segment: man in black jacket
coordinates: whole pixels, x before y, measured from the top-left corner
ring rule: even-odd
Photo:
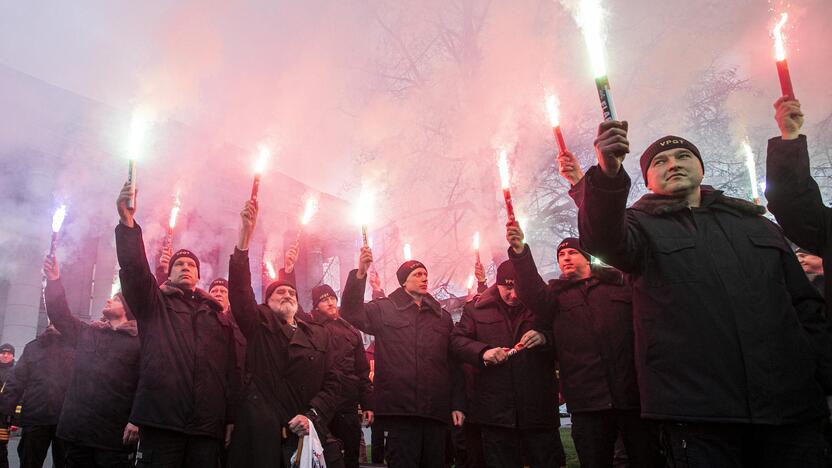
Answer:
[[[766,166],[766,195],[769,209],[788,237],[800,247],[796,253],[802,267],[814,286],[820,288],[827,302],[827,319],[832,320],[832,309],[829,305],[832,300],[832,281],[825,280],[824,270],[832,268],[832,208],[825,206],[817,182],[811,177],[807,138],[799,133],[805,120],[799,101],[783,97],[775,102],[775,118],[782,136],[769,139]],[[832,448],[832,417],[829,418],[825,429],[827,441]],[[832,396],[827,389],[827,404],[832,409]]]
[[[589,254],[583,251],[577,238],[565,238],[556,249],[561,277],[546,284],[539,275],[529,246],[523,242],[523,232],[515,223],[507,226],[507,239],[510,245],[509,255],[517,271],[517,287],[519,298],[536,312],[535,328],[553,341],[559,358],[561,387],[573,423],[572,434],[581,465],[588,468],[612,466],[616,438],[621,433],[631,464],[640,467],[660,467],[664,465],[657,437],[650,424],[641,420],[634,357],[632,313],[632,289],[619,272],[609,268],[592,268]]]
[[[0,396],[4,392],[7,381],[12,378],[15,361],[15,349],[10,343],[5,343],[0,346]],[[8,443],[10,434],[11,418],[7,417],[0,419],[0,468],[8,468]]]
[[[364,304],[364,294],[369,267],[372,262],[372,251],[367,247],[362,247],[358,269],[350,272],[342,299],[341,315],[350,323],[364,332],[375,336],[375,371],[373,400],[376,420],[374,429],[387,431],[385,454],[391,468],[414,467],[441,467],[445,462],[445,448],[448,422],[460,427],[464,420],[464,383],[461,369],[452,360],[449,353],[449,340],[453,325],[450,315],[428,292],[426,267],[420,262],[411,260],[401,265],[397,272],[397,278],[401,286],[387,297]]]
[[[135,321],[119,294],[108,300],[103,311],[104,320],[85,324],[70,313],[60,275],[60,269],[56,258],[47,256],[44,262],[44,272],[48,281],[45,291],[46,309],[50,320],[69,345],[75,349],[76,359],[71,381],[65,397],[57,429],[57,436],[66,443],[66,467],[126,468],[134,465],[135,445],[138,439],[138,428],[128,421],[138,380],[140,345]]]
[[[2,415],[13,415],[18,402],[22,405],[20,420],[23,433],[18,449],[22,468],[41,468],[51,444],[53,467],[63,468],[65,459],[64,442],[55,434],[66,391],[69,385],[74,361],[74,350],[51,324],[41,335],[26,345],[20,359],[14,369],[13,377],[7,384],[2,396]]]
[[[134,188],[126,182],[117,201],[120,222],[116,229],[116,245],[122,290],[126,303],[136,318],[141,346],[140,375],[130,421],[141,428],[137,456],[137,466],[217,467],[227,424],[232,424],[239,379],[236,366],[235,347],[232,327],[222,312],[222,306],[207,293],[196,287],[199,277],[199,259],[189,250],[180,250],[173,255],[168,270],[168,280],[159,286],[146,258],[141,229],[134,220],[135,206],[128,208],[128,201],[135,199]]]
[[[369,378],[369,367],[360,333],[340,316],[337,304],[337,295],[330,285],[323,284],[313,287],[311,293],[313,308],[311,315],[314,321],[325,326],[337,341],[340,349],[344,349],[350,355],[353,366],[345,370],[345,377],[341,395],[341,402],[338,406],[329,426],[333,435],[343,443],[345,467],[350,468],[357,468],[359,464],[359,451],[362,421],[358,414],[359,406],[368,425],[373,423],[373,413],[371,405],[372,384]]]
[[[832,392],[832,337],[822,298],[810,285],[778,227],[762,216],[763,209],[749,202],[728,197],[713,188],[701,185],[704,169],[698,148],[683,137],[665,136],[650,145],[639,160],[647,187],[652,191],[626,210],[630,179],[620,166],[629,148],[626,122],[612,121],[601,123],[595,145],[598,162],[571,191],[578,205],[581,240],[589,252],[630,275],[632,280],[636,364],[643,417],[661,421],[670,456],[675,463],[691,466],[757,466],[802,467],[825,466],[826,445],[818,428],[828,412],[823,394]]]
[[[273,281],[266,289],[263,304],[257,304],[251,282],[248,248],[257,220],[257,203],[249,199],[241,212],[240,236],[229,265],[229,295],[232,311],[247,341],[247,380],[229,451],[229,467],[256,468],[289,467],[289,458],[298,445],[298,438],[308,435],[313,425],[324,447],[327,466],[335,468],[343,465],[340,445],[336,439],[328,439],[327,425],[336,412],[344,379],[344,369],[352,367],[352,356],[339,348],[337,341],[323,325],[305,322],[296,318],[298,308],[296,287],[284,278]]]
[[[468,421],[478,424],[481,431],[482,449],[486,466],[496,468],[547,468],[565,465],[559,431],[560,422],[556,402],[558,387],[555,371],[555,357],[552,346],[543,345],[543,338],[532,329],[535,314],[518,299],[515,287],[516,275],[511,262],[505,261],[498,266],[495,284],[466,304],[460,320],[453,331],[450,344],[452,352],[461,361],[475,366],[472,398],[468,402]],[[519,349],[511,358],[507,354],[511,349]]]

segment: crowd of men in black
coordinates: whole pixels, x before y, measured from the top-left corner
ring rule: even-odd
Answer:
[[[311,315],[299,309],[294,278],[295,246],[287,255],[286,267],[258,305],[252,287],[248,248],[259,215],[256,201],[244,202],[238,241],[230,258],[229,278],[213,280],[207,292],[197,288],[201,262],[189,249],[163,254],[158,272],[151,271],[135,212],[133,187],[125,183],[117,202],[120,221],[115,231],[122,291],[104,307],[102,322],[83,323],[68,310],[57,260],[48,256],[44,263],[46,308],[52,325],[26,347],[13,372],[14,348],[0,346],[1,413],[8,418],[22,401],[20,456],[24,467],[41,466],[51,443],[55,467],[286,467],[300,440],[313,429],[323,444],[327,467],[357,467],[362,424],[371,425],[374,435],[386,435],[384,458],[390,467],[445,467],[449,427],[465,448],[455,465],[469,467],[556,467],[566,465],[559,432],[558,393],[562,394],[571,415],[573,439],[582,467],[611,467],[619,438],[631,467],[830,467],[829,397],[832,393],[832,325],[823,296],[832,297],[822,271],[832,263],[832,214],[810,174],[806,137],[799,133],[804,119],[798,102],[783,98],[774,103],[781,136],[768,142],[766,198],[778,225],[764,216],[764,208],[701,184],[705,169],[697,146],[682,137],[668,136],[655,141],[641,156],[640,165],[649,193],[627,208],[630,179],[621,164],[629,149],[627,122],[602,122],[595,143],[598,164],[583,173],[573,154],[559,154],[560,173],[573,184],[570,194],[577,205],[580,238],[565,238],[556,249],[561,278],[544,283],[518,224],[507,224],[508,260],[499,265],[494,285],[486,287],[482,265],[477,265],[479,292],[467,303],[457,325],[428,290],[428,268],[418,261],[406,261],[395,274],[401,286],[386,297],[375,282],[372,301],[364,303],[365,289],[373,260],[371,248],[361,248],[358,268],[349,273],[339,307],[334,289],[327,285],[313,287]],[[369,366],[359,330],[374,337],[374,368]],[[612,266],[593,265],[590,253]],[[783,233],[800,248],[796,255]]]

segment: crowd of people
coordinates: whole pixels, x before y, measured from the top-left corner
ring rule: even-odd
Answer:
[[[696,144],[677,135],[659,138],[642,153],[639,163],[649,193],[627,208],[631,180],[621,163],[629,152],[628,122],[608,121],[600,124],[595,144],[597,163],[584,173],[572,153],[559,154],[559,167],[578,209],[579,237],[564,238],[555,249],[561,277],[545,283],[518,223],[506,224],[507,260],[498,265],[494,284],[488,286],[482,264],[475,265],[479,284],[456,323],[429,291],[428,266],[410,259],[395,271],[399,287],[388,295],[381,291],[370,246],[361,247],[357,268],[349,273],[340,302],[332,285],[318,284],[311,291],[313,310],[308,313],[299,306],[294,267],[298,246],[288,251],[284,268],[256,302],[248,253],[258,218],[258,202],[246,200],[240,214],[239,237],[229,261],[229,277],[212,280],[208,292],[198,288],[201,260],[192,250],[165,251],[154,272],[146,255],[134,186],[125,182],[117,201],[119,221],[115,231],[121,290],[104,307],[102,320],[84,324],[68,308],[57,258],[44,259],[45,303],[51,325],[25,348],[16,366],[11,345],[0,345],[0,412],[7,425],[0,433],[0,462],[7,462],[8,427],[14,417],[23,434],[18,451],[23,467],[41,467],[50,446],[55,467],[291,467],[310,452],[328,467],[358,467],[365,425],[372,428],[374,461],[396,468],[480,467],[505,468],[566,466],[558,409],[560,395],[571,413],[571,435],[582,467],[612,467],[620,450],[631,467],[832,467],[830,416],[832,388],[832,324],[825,299],[832,291],[822,272],[832,263],[832,215],[812,177],[800,103],[783,97],[774,104],[781,135],[768,142],[766,198],[777,224],[765,216],[766,209],[702,184],[706,168]],[[373,337],[372,350],[365,350],[362,332]],[[364,302],[368,278],[374,299]]]

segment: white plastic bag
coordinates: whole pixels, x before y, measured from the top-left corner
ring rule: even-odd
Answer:
[[[326,468],[323,448],[311,419],[309,422],[309,435],[300,438],[298,444],[298,448],[291,458],[290,462],[292,467],[303,468]]]

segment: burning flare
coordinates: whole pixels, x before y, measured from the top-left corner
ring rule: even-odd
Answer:
[[[306,199],[304,211],[301,220],[301,225],[307,225],[311,220],[313,216],[317,213],[318,209],[318,198],[314,196],[311,196]]]
[[[132,115],[127,145],[127,153],[128,159],[135,161],[139,159],[143,152],[147,137],[151,124],[151,116],[149,112],[141,109],[135,109]]]
[[[468,275],[467,288],[468,290],[472,290],[474,287],[476,283],[476,279],[474,274],[472,273]]]
[[[178,192],[172,207],[169,220],[169,229],[174,229],[176,224],[177,219],[180,209],[181,205],[179,196]]]
[[[478,231],[474,233],[473,240],[473,249],[475,250],[479,250],[480,248],[480,232]]]
[[[409,243],[405,243],[403,248],[403,252],[405,261],[407,261],[412,260],[412,251],[411,246]]]
[[[276,271],[273,264],[271,260],[265,260],[265,264],[267,272],[268,275],[271,280],[276,280],[277,276]]]
[[[510,188],[510,180],[508,162],[507,158],[507,154],[505,150],[501,150],[499,159],[498,160],[498,165],[499,173],[501,184],[501,188],[505,190]]]
[[[596,78],[606,76],[607,74],[605,52],[605,43],[606,37],[604,23],[604,19],[605,13],[601,5],[601,0],[581,0],[576,18],[576,20],[583,33],[590,59],[594,77]]]
[[[253,168],[256,175],[260,175],[264,172],[267,162],[270,157],[271,153],[268,147],[262,144],[258,146],[258,155]]]
[[[52,232],[57,233],[59,232],[64,221],[66,214],[66,205],[62,205],[54,212],[52,220]]]
[[[743,151],[745,155],[745,162],[748,172],[752,194],[752,198],[756,201],[759,201],[759,196],[756,169],[756,162],[754,153],[748,141],[747,140],[742,143]]]
[[[559,127],[559,101],[557,96],[553,95],[549,95],[546,99],[546,107],[550,122],[552,127]]]
[[[777,61],[782,61],[786,59],[786,54],[784,42],[784,38],[782,33],[782,29],[787,21],[788,19],[788,13],[783,12],[780,19],[773,29],[772,34],[775,40],[775,57]]]

